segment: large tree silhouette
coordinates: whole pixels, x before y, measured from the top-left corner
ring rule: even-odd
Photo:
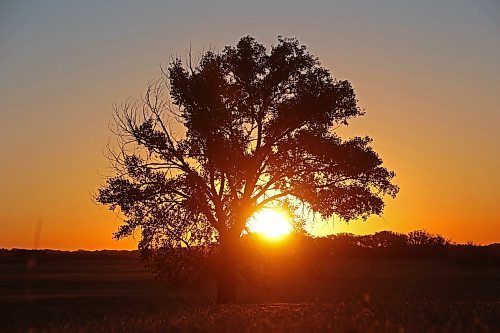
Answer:
[[[220,247],[217,283],[219,302],[230,302],[235,300],[235,280],[239,239],[253,213],[267,206],[281,206],[293,211],[306,209],[326,217],[336,215],[347,220],[381,213],[384,206],[383,195],[395,196],[399,189],[391,182],[395,174],[386,169],[377,153],[372,150],[369,137],[359,137],[343,140],[333,132],[338,126],[347,125],[349,119],[363,115],[349,81],[334,79],[328,70],[295,39],[279,37],[277,43],[268,51],[251,36],[241,38],[235,47],[228,46],[220,52],[206,51],[194,65],[189,54],[186,64],[175,58],[164,72],[163,80],[150,84],[144,97],[139,102],[123,104],[115,109],[115,132],[120,140],[119,149],[110,153],[117,172],[98,192],[97,201],[120,211],[124,217],[123,224],[115,234],[117,238],[129,236],[137,229],[141,231],[140,250],[153,253],[156,249],[198,246],[216,242]],[[295,223],[300,228],[301,220],[298,214]]]

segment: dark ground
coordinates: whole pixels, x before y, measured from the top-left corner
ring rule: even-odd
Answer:
[[[16,254],[9,253],[0,255],[0,332],[423,332],[500,332],[500,267],[463,265],[447,260],[416,260],[348,259],[332,261],[326,269],[297,272],[275,272],[271,268],[267,277],[255,283],[241,282],[238,296],[240,303],[235,305],[214,305],[213,282],[192,290],[169,289],[145,270],[134,252],[110,252]]]

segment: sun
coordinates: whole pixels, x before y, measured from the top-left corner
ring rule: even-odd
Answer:
[[[254,214],[251,218],[248,224],[248,228],[250,232],[254,232],[262,235],[268,238],[273,240],[281,238],[291,232],[293,228],[290,223],[290,219],[283,213],[275,209],[270,208],[266,208],[259,211]]]

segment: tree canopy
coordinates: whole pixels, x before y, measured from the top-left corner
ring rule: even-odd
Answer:
[[[124,217],[123,224],[115,234],[117,238],[131,235],[138,228],[141,233],[140,248],[146,252],[154,249],[198,245],[237,239],[245,229],[247,221],[253,213],[267,206],[279,206],[296,213],[306,210],[321,214],[324,218],[336,215],[347,221],[381,213],[384,207],[383,195],[395,196],[399,188],[392,182],[395,174],[384,167],[381,158],[370,146],[371,137],[355,137],[343,141],[334,130],[365,114],[358,105],[354,90],[348,81],[334,79],[328,70],[294,38],[279,37],[277,43],[268,50],[251,36],[240,38],[236,46],[227,46],[220,52],[206,51],[195,64],[190,55],[186,61],[175,57],[163,72],[162,79],[149,85],[142,99],[133,103],[125,103],[115,108],[115,132],[120,140],[119,149],[110,152],[116,172],[98,192],[97,201],[121,212]],[[300,229],[304,221],[299,214],[295,214],[295,226]]]

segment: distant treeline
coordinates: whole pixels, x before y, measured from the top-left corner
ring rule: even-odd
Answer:
[[[444,258],[466,264],[477,265],[500,265],[500,244],[480,245],[471,243],[463,244],[454,243],[440,235],[431,234],[423,230],[417,230],[406,234],[389,231],[383,231],[370,235],[358,235],[343,233],[322,237],[311,237],[303,234],[293,235],[277,243],[270,242],[256,235],[248,235],[243,238],[242,257],[253,256],[256,252],[260,255],[287,255],[291,259],[299,257],[304,258],[314,258],[324,260],[330,258],[396,259],[423,259]],[[112,250],[88,251],[84,250],[74,251],[64,251],[44,249],[39,250],[15,249],[0,249],[0,259],[4,262],[8,260],[17,260],[34,256],[48,260],[77,260],[90,259],[95,260],[104,259],[127,260],[139,258],[141,254],[137,251]],[[189,251],[183,248],[178,250],[170,250],[160,251],[155,258],[168,256],[180,259],[191,254],[197,257],[217,253],[213,250]],[[191,263],[195,258],[190,258]]]
[[[446,258],[463,263],[483,265],[500,265],[500,244],[480,245],[471,243],[461,244],[454,243],[440,235],[431,234],[423,230],[417,230],[406,234],[389,231],[383,231],[370,235],[357,235],[346,233],[341,233],[325,237],[302,240],[309,243],[305,247],[308,251],[312,251],[319,256],[326,256],[352,258],[420,259]]]
[[[0,249],[0,263],[22,262],[34,259],[38,260],[51,262],[58,261],[75,261],[79,262],[84,261],[101,261],[105,260],[120,261],[137,261],[139,257],[139,254],[137,250],[132,251],[122,250],[103,250],[91,251],[85,250],[71,251],[44,249],[22,249],[15,248],[11,249]]]

